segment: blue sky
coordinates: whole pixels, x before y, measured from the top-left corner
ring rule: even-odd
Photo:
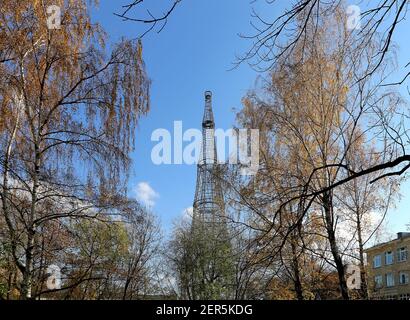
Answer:
[[[262,0],[252,4],[250,0],[185,0],[179,6],[169,20],[167,25],[160,34],[153,32],[144,37],[144,57],[149,75],[152,80],[151,111],[147,117],[142,119],[136,134],[136,150],[133,155],[134,162],[130,182],[130,195],[135,196],[135,190],[139,189],[151,203],[154,211],[159,217],[165,232],[169,231],[173,221],[182,215],[184,209],[192,206],[195,188],[196,170],[195,165],[154,165],[151,160],[151,150],[155,143],[151,141],[151,134],[155,129],[162,128],[172,131],[174,121],[181,120],[184,128],[200,128],[204,103],[203,92],[210,89],[213,93],[213,105],[216,127],[226,129],[232,127],[235,121],[232,109],[241,107],[241,99],[249,89],[252,89],[259,74],[245,64],[229,72],[236,55],[245,52],[249,45],[247,41],[239,37],[238,33],[249,34],[252,30],[249,24],[252,6],[258,6]],[[95,20],[102,24],[113,42],[121,37],[135,38],[144,31],[144,27],[131,22],[123,22],[112,13],[121,11],[120,5],[127,3],[127,0],[115,1],[101,0],[99,10],[93,13]],[[393,232],[403,231],[410,220],[410,196],[406,196],[389,215],[389,229]],[[397,41],[404,43],[405,31],[399,30]],[[409,193],[410,183],[406,183],[402,189],[402,194]],[[167,1],[149,1],[155,13],[155,6]],[[410,52],[409,44],[400,49],[405,52]],[[280,12],[272,12],[273,17]]]

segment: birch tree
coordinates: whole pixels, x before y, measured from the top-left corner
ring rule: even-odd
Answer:
[[[3,216],[7,226],[9,244],[14,262],[21,274],[20,294],[23,299],[31,298],[34,257],[38,254],[39,245],[36,240],[42,226],[49,221],[115,213],[114,207],[119,204],[126,190],[127,170],[130,164],[129,154],[133,148],[135,128],[141,115],[149,111],[149,83],[142,58],[142,42],[124,40],[114,46],[110,53],[105,48],[106,35],[98,24],[93,23],[90,18],[90,9],[95,7],[95,2],[77,1],[16,1],[4,0],[0,11],[0,32],[2,61],[0,69],[3,76],[0,89],[1,123],[0,151],[1,183],[0,191]],[[57,5],[61,10],[61,28],[49,28],[48,19],[50,5]],[[52,211],[43,209],[53,207]]]
[[[301,230],[326,239],[329,254],[320,255],[337,270],[341,295],[345,299],[349,299],[349,291],[347,287],[345,269],[346,262],[345,253],[338,240],[338,217],[342,209],[342,204],[334,195],[341,191],[334,187],[334,183],[346,175],[345,168],[351,175],[350,166],[338,165],[346,162],[353,145],[365,140],[367,136],[361,129],[358,121],[365,119],[370,120],[374,101],[394,109],[390,103],[400,101],[394,93],[381,91],[375,76],[370,82],[362,81],[358,87],[352,85],[368,71],[367,59],[371,57],[375,46],[368,42],[366,46],[358,45],[346,27],[346,16],[340,8],[325,17],[318,15],[316,19],[305,24],[301,23],[296,27],[305,33],[305,41],[297,44],[289,55],[278,60],[267,81],[265,89],[266,97],[260,99],[256,93],[245,100],[244,108],[240,114],[240,121],[248,127],[253,128],[255,117],[263,125],[258,127],[271,131],[261,149],[267,151],[264,157],[263,169],[253,180],[248,189],[254,188],[256,182],[258,187],[258,191],[251,191],[251,195],[257,195],[251,209],[265,220],[265,242],[274,241],[269,239],[280,238],[274,245],[276,255],[280,254],[288,240],[291,246],[297,244],[295,236],[299,238],[303,251],[310,248],[305,245]],[[300,282],[295,275],[299,274],[294,268],[295,290],[301,298]],[[311,225],[314,217],[321,217],[314,231],[301,225]],[[270,213],[267,217],[263,206],[268,206]],[[298,266],[295,259],[293,265]],[[270,144],[274,147],[265,147]]]

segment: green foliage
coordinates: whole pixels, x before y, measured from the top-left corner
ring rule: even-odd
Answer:
[[[176,255],[176,264],[179,275],[179,284],[182,297],[195,300],[198,299],[206,300],[221,299],[228,299],[233,298],[235,273],[234,260],[232,249],[226,225],[211,226],[206,223],[197,221],[190,229],[180,230],[177,236],[178,240],[178,244],[174,243],[174,249],[178,248],[179,254]]]
[[[126,254],[129,246],[129,240],[127,232],[123,223],[117,222],[105,222],[89,220],[81,220],[73,227],[77,235],[77,239],[80,249],[80,256],[87,257],[91,253],[95,256],[102,257],[106,261],[112,261]],[[81,244],[88,244],[86,245],[79,245]]]

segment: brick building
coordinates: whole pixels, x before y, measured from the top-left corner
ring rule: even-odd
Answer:
[[[394,240],[374,246],[365,250],[367,257],[367,266],[368,284],[369,296],[373,299],[393,299],[410,300],[410,286],[409,282],[410,270],[410,260],[408,257],[408,251],[410,248],[410,233],[404,232],[400,232]]]

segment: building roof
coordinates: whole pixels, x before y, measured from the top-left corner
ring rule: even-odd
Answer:
[[[380,248],[384,246],[393,244],[402,240],[406,238],[410,238],[410,232],[401,232],[397,233],[397,238],[386,242],[381,243],[371,247],[364,250],[366,252],[374,250]]]

